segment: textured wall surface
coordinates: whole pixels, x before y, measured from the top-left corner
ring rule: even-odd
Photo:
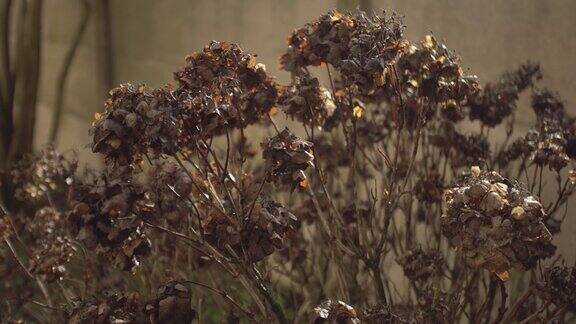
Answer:
[[[172,81],[172,73],[183,63],[185,55],[214,39],[240,43],[246,49],[259,55],[259,61],[266,64],[269,71],[283,81],[288,79],[287,73],[279,71],[278,59],[285,46],[285,39],[292,30],[337,5],[335,0],[111,0],[112,18],[113,82],[138,81],[157,86]],[[528,60],[540,61],[546,75],[545,85],[557,90],[565,99],[573,113],[576,102],[576,39],[574,35],[576,28],[576,0],[544,0],[372,0],[372,7],[394,10],[405,17],[406,33],[411,40],[420,40],[425,34],[432,33],[460,55],[464,66],[485,81],[493,79],[506,69]],[[66,111],[60,141],[61,148],[83,148],[88,141],[87,130],[94,112],[101,109],[104,98],[99,81],[101,77],[98,67],[98,31],[92,20],[73,66],[66,98]],[[54,81],[80,15],[80,4],[75,0],[46,0],[41,95],[40,130],[37,137],[37,145],[42,144],[45,140],[54,93]],[[575,255],[576,235],[565,233],[561,243],[561,251],[573,261]],[[576,230],[576,221],[569,219],[564,228],[567,232]],[[87,150],[81,150],[82,157],[88,158]],[[530,116],[519,122],[526,125]]]

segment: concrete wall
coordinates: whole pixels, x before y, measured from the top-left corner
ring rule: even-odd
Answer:
[[[266,64],[269,71],[281,80],[287,80],[287,73],[279,71],[278,59],[285,47],[285,39],[293,29],[336,6],[335,0],[111,0],[112,17],[113,75],[115,84],[127,81],[144,82],[153,87],[172,81],[172,73],[182,64],[187,53],[199,50],[212,39],[241,43],[244,48],[259,55],[259,61]],[[506,69],[528,60],[540,61],[546,74],[545,84],[556,90],[564,97],[575,114],[576,94],[576,39],[574,35],[576,28],[576,1],[572,0],[433,0],[372,0],[372,7],[391,9],[405,16],[408,38],[417,41],[430,31],[461,56],[463,64],[485,81],[493,79]],[[82,149],[88,141],[87,130],[94,112],[101,109],[103,100],[97,56],[98,43],[97,29],[92,19],[73,66],[66,98],[66,112],[60,139],[60,147]],[[45,142],[54,90],[54,83],[80,14],[80,5],[77,0],[47,0],[45,4],[45,21],[41,94],[41,106],[37,144]],[[571,247],[576,244],[576,237],[565,232],[561,250],[573,260],[576,253]],[[576,221],[569,219],[564,229],[576,230]],[[81,150],[82,158],[91,158],[86,150]]]

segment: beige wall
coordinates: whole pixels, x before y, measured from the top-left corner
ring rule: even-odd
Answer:
[[[244,48],[259,55],[259,60],[267,65],[269,71],[281,80],[287,80],[288,75],[278,69],[278,59],[285,47],[285,40],[290,31],[335,6],[338,1],[320,0],[111,0],[113,37],[114,82],[139,81],[155,86],[172,81],[172,72],[181,65],[187,53],[200,49],[212,39],[241,43]],[[415,41],[431,31],[462,57],[463,65],[484,80],[490,80],[506,69],[530,59],[541,63],[547,76],[545,84],[557,90],[568,102],[570,109],[576,104],[576,39],[574,35],[576,28],[576,0],[373,0],[373,8],[389,8],[405,16],[408,37]],[[83,148],[88,141],[87,130],[92,115],[102,107],[103,96],[99,83],[96,29],[92,20],[71,72],[65,107],[66,111],[60,143],[61,147]],[[53,99],[55,79],[79,16],[80,6],[77,0],[46,0],[45,5],[45,21],[41,94],[41,105],[37,144],[43,144]],[[570,246],[576,245],[576,236],[565,232],[561,250],[573,260],[576,253]],[[576,229],[576,221],[569,219],[564,229]],[[81,150],[83,158],[91,157],[86,150]]]

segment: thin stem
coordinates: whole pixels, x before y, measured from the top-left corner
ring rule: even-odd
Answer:
[[[66,87],[66,83],[69,75],[70,69],[76,55],[79,46],[87,27],[91,12],[91,7],[88,0],[81,0],[82,8],[82,12],[78,26],[74,37],[72,43],[65,56],[62,68],[58,77],[56,90],[54,111],[53,112],[52,122],[49,135],[49,143],[55,143],[59,132],[63,109],[64,99],[64,94]]]

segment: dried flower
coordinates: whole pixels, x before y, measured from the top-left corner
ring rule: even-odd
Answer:
[[[230,217],[227,217],[213,208],[208,208],[209,212],[203,218],[203,226],[206,232],[206,239],[225,251],[227,244],[235,250],[247,261],[251,263],[259,261],[271,254],[277,249],[282,249],[285,245],[284,240],[292,231],[297,219],[293,214],[281,205],[271,200],[258,199],[253,206],[251,204],[247,206],[246,215],[249,216],[241,226],[231,221]]]
[[[478,177],[467,177],[445,193],[446,212],[442,217],[443,234],[447,236],[451,243],[464,258],[468,265],[472,267],[481,267],[504,277],[511,267],[529,269],[535,266],[537,260],[551,256],[555,249],[551,242],[551,234],[543,223],[546,218],[543,207],[535,198],[494,171],[488,172],[484,171]]]
[[[189,323],[195,318],[196,314],[195,310],[191,306],[191,293],[189,289],[185,284],[175,281],[171,281],[157,289],[156,297],[152,300],[146,303],[145,310],[144,310],[151,324],[160,323]]]
[[[138,259],[145,255],[149,252],[150,243],[142,228],[142,221],[139,216],[140,204],[144,196],[144,189],[133,180],[131,174],[118,169],[116,174],[110,172],[101,174],[98,178],[92,181],[75,185],[73,189],[72,202],[72,208],[68,215],[74,236],[85,245],[88,249],[93,250],[111,259],[114,265],[123,270],[127,270],[138,264]]]
[[[32,254],[30,260],[29,268],[31,273],[42,276],[44,280],[49,282],[62,278],[66,272],[66,265],[76,251],[67,232],[66,221],[64,215],[51,207],[43,207],[36,212],[35,217],[27,222],[26,227],[33,241],[31,246]]]
[[[331,94],[327,89],[321,87],[317,78],[312,78],[305,74],[304,76],[296,78],[292,85],[283,90],[278,100],[278,104],[286,114],[304,123],[316,127],[322,127],[327,118],[332,115],[336,107]]]
[[[12,226],[10,222],[9,216],[5,215],[1,215],[3,216],[0,216],[0,239],[3,240],[7,239],[11,236],[12,232]]]
[[[322,323],[331,324],[350,324],[361,323],[357,316],[355,309],[351,306],[341,301],[326,300],[316,307],[314,309],[311,318],[311,323],[318,324]]]
[[[459,168],[471,165],[481,165],[491,156],[490,145],[486,137],[479,134],[465,135],[461,133],[455,128],[453,124],[444,123],[436,130],[436,134],[432,135],[431,141],[433,145],[435,145],[442,149],[446,154],[450,154],[450,159],[451,163],[454,168]]]
[[[415,316],[415,323],[432,324],[441,323],[443,324],[454,323],[454,318],[456,314],[455,310],[459,302],[457,296],[457,295],[444,292],[434,287],[427,287],[418,298],[418,307]]]
[[[203,137],[208,137],[225,133],[228,128],[244,127],[257,121],[275,106],[278,95],[278,86],[266,73],[265,66],[256,63],[255,56],[244,52],[237,44],[213,41],[200,52],[195,52],[187,56],[185,66],[175,73],[175,79],[180,84],[175,94],[183,105],[182,115],[183,121],[183,127],[187,132],[198,133]]]
[[[138,295],[134,293],[127,295],[112,293],[97,300],[79,302],[75,302],[73,309],[67,320],[68,324],[82,324],[86,323],[90,324],[111,323],[132,323],[136,321],[138,308]]]
[[[93,137],[92,148],[93,152],[104,154],[107,162],[124,166],[140,161],[142,155],[147,153],[150,148],[156,153],[172,154],[177,151],[177,144],[180,136],[179,125],[176,116],[178,105],[172,93],[166,88],[158,89],[151,92],[143,85],[134,85],[127,83],[120,86],[110,91],[110,98],[106,101],[105,110],[93,124],[90,132]]]
[[[535,80],[540,80],[542,76],[539,65],[529,62],[514,71],[504,74],[497,83],[485,85],[483,89],[469,99],[468,104],[470,108],[469,116],[471,120],[479,120],[484,124],[488,126],[493,127],[498,125],[515,110],[517,101],[520,93],[533,84]]]
[[[397,259],[398,264],[402,266],[405,276],[414,281],[424,281],[433,276],[435,276],[441,273],[444,261],[439,253],[434,251],[428,252],[423,251],[421,248],[416,248],[408,251],[403,255]]]
[[[49,198],[55,203],[60,205],[65,198],[68,188],[72,183],[77,166],[77,159],[75,155],[69,156],[65,156],[56,151],[53,147],[49,146],[42,150],[37,157],[30,157],[18,163],[12,171],[12,182],[16,186],[15,197],[19,200],[25,202],[34,201],[38,203],[46,202]]]
[[[75,249],[70,239],[67,237],[58,236],[51,239],[46,239],[42,241],[42,245],[38,245],[32,249],[32,255],[30,260],[29,269],[30,273],[40,275],[45,281],[50,282],[62,278],[66,272],[65,264],[70,260],[74,253]]]
[[[368,308],[364,311],[362,315],[362,321],[372,324],[390,323],[393,324],[406,324],[414,322],[412,318],[413,314],[403,314],[406,313],[413,313],[412,309],[408,309],[407,311],[403,311],[397,308],[401,307],[395,307],[393,308],[388,305],[379,305]]]
[[[537,291],[544,299],[560,307],[566,307],[572,311],[576,311],[576,269],[563,266],[555,266],[546,270],[541,281],[536,284]]]
[[[276,182],[281,184],[290,185],[294,188],[306,178],[304,171],[313,164],[314,157],[312,151],[312,143],[300,139],[294,135],[287,128],[277,135],[271,138],[262,144],[263,152],[263,157],[266,161],[266,169],[268,173],[267,180]]]

